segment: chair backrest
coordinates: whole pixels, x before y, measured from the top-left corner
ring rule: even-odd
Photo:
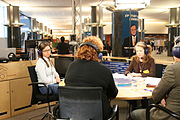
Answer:
[[[55,58],[55,67],[58,73],[61,77],[65,77],[66,72],[68,68],[69,64],[73,62],[74,58],[68,57],[57,57],[59,58]]]
[[[162,77],[163,69],[163,65],[161,64],[155,64],[156,71],[154,72],[156,72],[155,77],[161,78]]]
[[[59,89],[59,99],[60,107],[59,114],[60,118],[79,120],[103,120],[102,103],[102,88],[100,87],[84,87],[66,86],[60,86]]]
[[[39,100],[35,97],[42,94],[40,93],[39,88],[37,84],[33,85],[32,86],[32,97],[31,104],[35,104],[38,103]],[[37,74],[35,70],[35,66],[28,66],[28,69],[31,80],[32,84],[34,82],[38,82]]]

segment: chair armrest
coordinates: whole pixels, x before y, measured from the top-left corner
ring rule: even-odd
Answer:
[[[48,87],[45,83],[41,82],[33,82],[27,85],[29,86],[33,85],[31,86],[36,85],[43,85],[47,90],[47,99],[49,102],[49,91]]]
[[[150,104],[146,110],[146,120],[150,120],[150,110],[154,107],[159,109],[165,112],[171,116],[179,120],[180,120],[180,115],[179,115],[176,113],[172,111],[171,111],[168,109],[160,105],[156,104],[151,104],[151,106]]]
[[[44,85],[42,86],[47,87],[45,83],[41,82],[33,82],[29,84],[28,85],[28,86],[35,85]]]
[[[118,115],[119,117],[119,107],[117,104],[113,105],[112,112],[112,113],[109,119],[107,120],[113,120],[116,116],[116,120],[119,120]]]

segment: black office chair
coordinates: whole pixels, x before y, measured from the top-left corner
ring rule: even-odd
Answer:
[[[55,68],[62,79],[63,78],[64,78],[69,65],[71,63],[75,60],[74,59],[73,57],[57,57],[59,58],[55,58]]]
[[[70,119],[77,120],[103,120],[103,116],[102,97],[102,88],[100,87],[83,87],[65,86],[60,86],[59,89],[59,105],[60,103],[59,109],[55,112],[59,111],[58,112],[57,118],[61,120],[72,120]],[[107,120],[118,120],[119,111],[118,109],[118,105],[114,105],[113,107],[113,111],[110,118]]]
[[[51,109],[50,102],[54,101],[58,101],[58,97],[52,94],[53,95],[49,94],[49,90],[45,83],[38,82],[36,70],[35,72],[35,66],[28,66],[28,69],[32,83],[28,84],[30,87],[32,84],[32,97],[31,102],[32,106],[34,104],[40,104],[47,103],[48,105],[48,112],[43,116],[42,120],[45,118],[53,118],[53,113],[52,115]],[[39,86],[37,85],[42,85],[46,87],[47,89],[47,94],[42,94],[39,90]]]
[[[180,120],[180,115],[174,112],[173,112],[170,110],[160,105],[156,104],[152,104],[148,106],[146,110],[146,120],[150,120],[150,110],[155,107],[156,108],[157,108],[163,111],[173,117],[177,119],[178,120]]]
[[[163,64],[155,64],[156,72],[155,77],[161,78],[163,73]]]

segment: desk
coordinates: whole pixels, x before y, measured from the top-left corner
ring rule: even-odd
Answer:
[[[116,99],[121,100],[135,100],[148,99],[152,98],[152,92],[150,91],[145,91],[144,89],[150,90],[152,90],[155,88],[146,88],[146,87],[143,89],[142,89],[130,87],[118,87],[118,93],[116,97]]]
[[[143,88],[133,87],[129,86],[131,87],[117,87],[118,89],[118,93],[116,97],[116,99],[121,100],[135,100],[148,99],[152,98],[152,90],[155,88],[143,87],[145,88],[141,87]],[[65,86],[65,85],[64,81],[62,81],[58,84],[61,86]],[[145,89],[147,90],[144,90]]]
[[[147,82],[148,83],[156,85],[158,84],[161,78],[145,77],[144,78],[140,77],[135,77],[131,78],[133,81],[134,79],[134,84],[137,86],[133,86],[131,85],[132,83],[130,79],[126,76],[122,74],[115,73],[114,75],[113,73],[113,75],[115,82],[116,85],[120,84],[121,86],[121,83],[126,82],[128,79],[129,81],[128,82],[129,85],[121,87],[117,86],[118,90],[118,94],[116,98],[116,99],[125,100],[135,100],[148,99],[152,97],[152,92],[154,88],[146,87]],[[155,81],[150,83],[151,79],[153,81]],[[128,83],[123,83],[126,85]],[[124,81],[121,81],[122,80]],[[119,82],[120,81],[122,82]]]

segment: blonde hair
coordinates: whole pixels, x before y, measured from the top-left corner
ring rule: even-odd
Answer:
[[[142,42],[138,42],[135,47],[135,51],[137,47],[141,47],[145,50],[146,49],[148,49],[148,53],[146,54],[144,54],[144,58],[143,61],[144,63],[148,62],[150,58],[152,58],[151,54],[152,50],[151,46],[150,45],[146,45],[146,43]],[[132,56],[133,57],[131,58],[136,60],[136,62],[140,62],[139,59],[140,58],[136,55]]]
[[[79,59],[85,60],[98,61],[96,62],[100,61],[98,57],[98,54],[96,50],[92,47],[87,45],[82,45],[84,46],[79,47],[75,56],[75,57]],[[90,36],[88,37],[87,37],[83,39],[83,43],[89,42],[97,46],[100,51],[104,50],[103,49],[103,44],[100,38],[99,38],[95,36]]]

